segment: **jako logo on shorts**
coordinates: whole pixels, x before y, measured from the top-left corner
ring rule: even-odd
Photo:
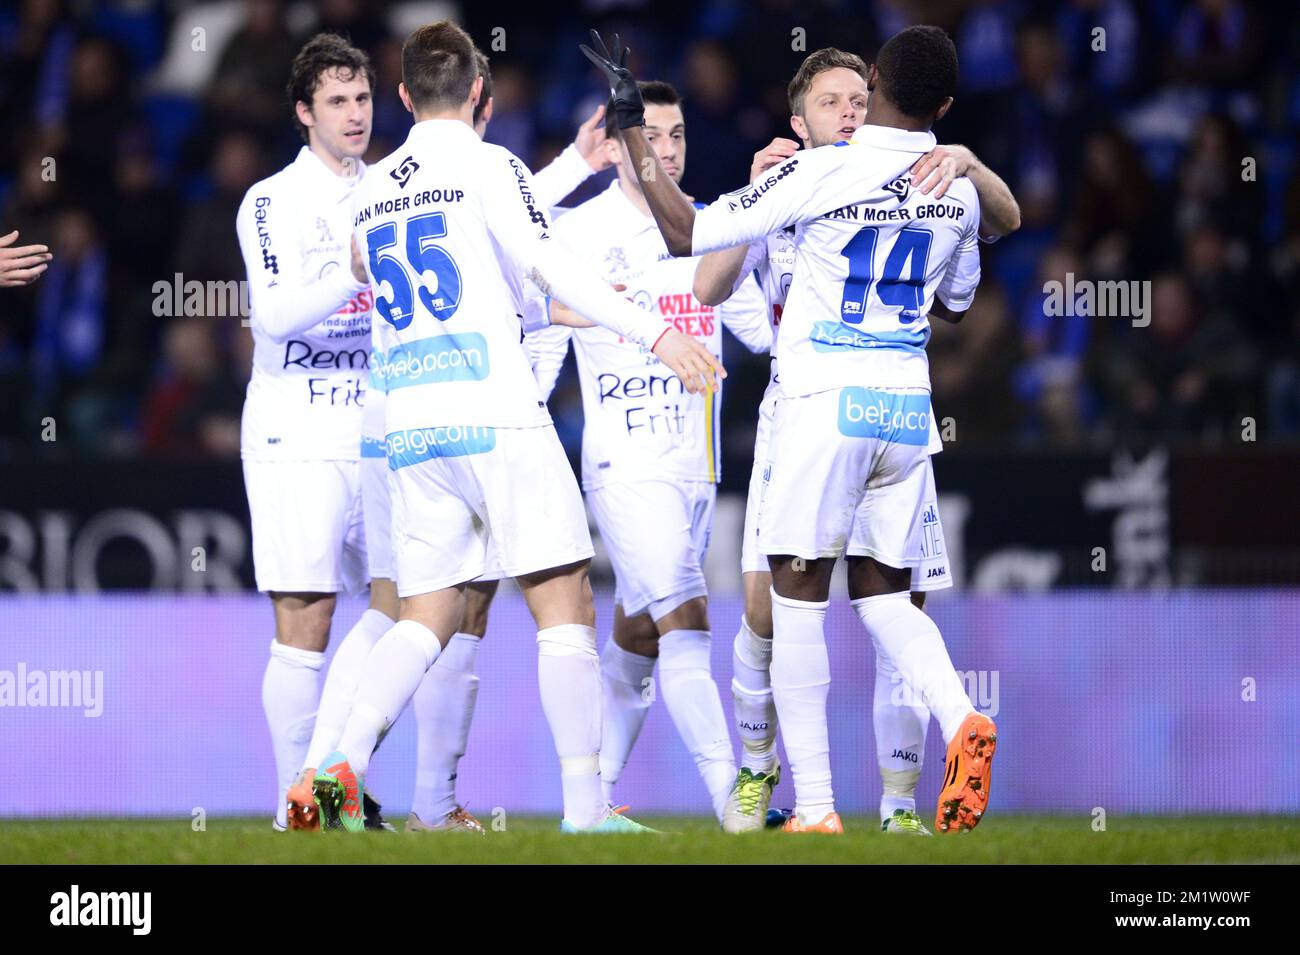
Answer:
[[[925,393],[903,394],[856,387],[847,387],[841,390],[838,405],[838,425],[840,433],[849,437],[874,438],[888,442],[912,445],[928,445],[931,413],[929,395]]]
[[[458,335],[440,335],[396,346],[384,355],[377,350],[372,353],[371,380],[374,385],[384,391],[410,386],[453,381],[484,380],[490,372],[486,339],[481,334],[467,333]]]
[[[395,470],[435,458],[457,457],[493,451],[496,441],[494,428],[479,426],[443,426],[394,432],[386,436],[387,456],[390,470]]]

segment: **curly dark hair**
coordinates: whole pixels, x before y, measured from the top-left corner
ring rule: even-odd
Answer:
[[[359,74],[364,75],[372,92],[375,85],[375,74],[368,55],[363,51],[353,46],[343,37],[333,33],[319,33],[311,38],[298,53],[292,63],[287,91],[295,124],[303,140],[308,142],[308,130],[297,117],[296,104],[301,102],[311,107],[315,93],[320,86],[322,74],[337,69],[342,79],[350,80]]]
[[[958,62],[956,47],[945,31],[935,26],[912,26],[894,35],[881,48],[875,62],[883,94],[906,116],[922,119],[933,118],[945,100],[955,94],[958,78]]]

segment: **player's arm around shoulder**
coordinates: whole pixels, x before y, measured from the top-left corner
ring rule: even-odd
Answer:
[[[754,242],[789,226],[812,219],[861,197],[864,173],[876,187],[893,178],[873,169],[861,170],[852,161],[856,156],[848,149],[827,146],[801,151],[773,165],[743,188],[724,194],[711,204],[696,213],[692,238],[695,255]]]

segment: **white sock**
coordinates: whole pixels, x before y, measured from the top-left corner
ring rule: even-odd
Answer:
[[[742,743],[741,765],[756,773],[769,773],[775,768],[777,720],[770,679],[772,639],[756,636],[743,616],[733,644],[733,673],[732,686],[735,723]]]
[[[374,645],[394,624],[393,620],[376,609],[368,608],[337,648],[328,668],[322,692],[314,731],[301,768],[317,768],[322,760],[337,748],[352,704],[365,662]]]
[[[441,653],[441,646],[435,633],[414,620],[401,620],[376,643],[367,659],[356,693],[355,701],[338,746],[358,777],[367,771],[370,758],[381,735],[395,722],[418,688],[426,673]]]
[[[925,741],[930,717],[929,712],[903,680],[878,643],[876,649],[876,673],[873,703],[873,719],[878,761],[884,788],[880,808],[882,821],[890,817],[895,809],[915,810],[915,790],[923,767]]]
[[[680,737],[693,757],[710,796],[716,816],[721,821],[727,797],[736,775],[735,759],[717,684],[712,677],[710,663],[711,633],[703,630],[674,630],[660,636],[659,645],[659,672],[663,699]]]
[[[808,602],[783,597],[772,591],[774,631],[773,654],[770,672],[775,703],[796,792],[796,810],[804,823],[815,824],[834,810],[826,707],[830,683],[830,669],[824,634],[824,623],[828,601]]]
[[[324,653],[293,648],[273,640],[262,686],[262,699],[273,747],[278,787],[276,818],[280,826],[287,826],[286,794],[301,769],[316,716],[320,695],[319,672],[324,663]]]
[[[538,632],[538,677],[543,710],[551,730],[560,764],[565,819],[575,827],[585,828],[595,824],[603,817],[606,805],[600,784],[601,704],[600,658],[596,650],[596,634],[594,628],[576,624],[566,624],[543,629]]]
[[[602,730],[600,750],[600,768],[604,800],[613,803],[612,789],[619,779],[646,718],[653,699],[649,681],[657,660],[620,648],[611,637],[607,642],[601,656],[601,676],[603,700]]]
[[[481,637],[457,632],[427,673],[413,699],[417,725],[416,781],[412,809],[425,823],[436,824],[457,806],[455,788],[458,764],[466,749],[480,679],[474,673]]]
[[[967,715],[974,711],[960,678],[956,674],[937,627],[931,618],[913,605],[907,591],[852,600],[852,604],[878,651],[882,650],[910,688],[916,701],[924,704],[939,722],[945,743],[950,742]]]

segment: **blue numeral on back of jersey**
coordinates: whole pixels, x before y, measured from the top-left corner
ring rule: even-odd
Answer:
[[[416,274],[422,278],[426,272],[432,272],[436,278],[436,292],[429,292],[423,280],[417,287],[420,300],[436,318],[442,321],[449,320],[458,308],[461,295],[461,276],[455,262],[445,250],[431,241],[447,235],[445,213],[438,212],[411,217],[407,225],[407,257]]]
[[[397,246],[396,226],[390,222],[376,227],[367,233],[367,241],[370,270],[378,290],[385,282],[391,287],[393,298],[389,299],[377,294],[375,308],[384,318],[398,330],[404,329],[412,320],[414,313],[414,305],[411,285],[403,266],[395,256],[383,254],[384,250]]]
[[[849,273],[844,285],[841,309],[841,320],[848,324],[860,324],[867,308],[867,299],[873,279],[874,258],[879,229],[873,227],[864,227],[854,234],[841,251],[841,255],[847,258]]]
[[[884,265],[884,273],[877,286],[877,297],[886,305],[904,309],[899,318],[901,323],[907,324],[919,317],[919,312],[923,299],[926,267],[933,237],[931,231],[905,226],[898,233]],[[910,262],[908,278],[902,277]]]
[[[437,212],[412,217],[406,224],[406,257],[416,281],[397,257],[383,252],[397,245],[396,224],[388,223],[375,227],[366,234],[370,269],[377,286],[387,283],[392,291],[392,299],[377,295],[375,309],[397,330],[404,329],[413,320],[416,291],[420,302],[440,321],[449,320],[459,307],[462,286],[461,275],[452,257],[432,241],[448,235],[445,213]],[[433,273],[435,291],[429,291],[425,273]]]
[[[883,274],[876,286],[877,297],[884,305],[903,309],[898,317],[901,324],[908,324],[918,318],[923,296],[926,267],[933,237],[931,231],[908,226],[898,231],[883,267]],[[874,260],[880,229],[869,225],[856,232],[841,250],[841,255],[848,259],[849,273],[844,285],[840,319],[846,324],[860,324],[868,308],[868,301],[874,279]]]

